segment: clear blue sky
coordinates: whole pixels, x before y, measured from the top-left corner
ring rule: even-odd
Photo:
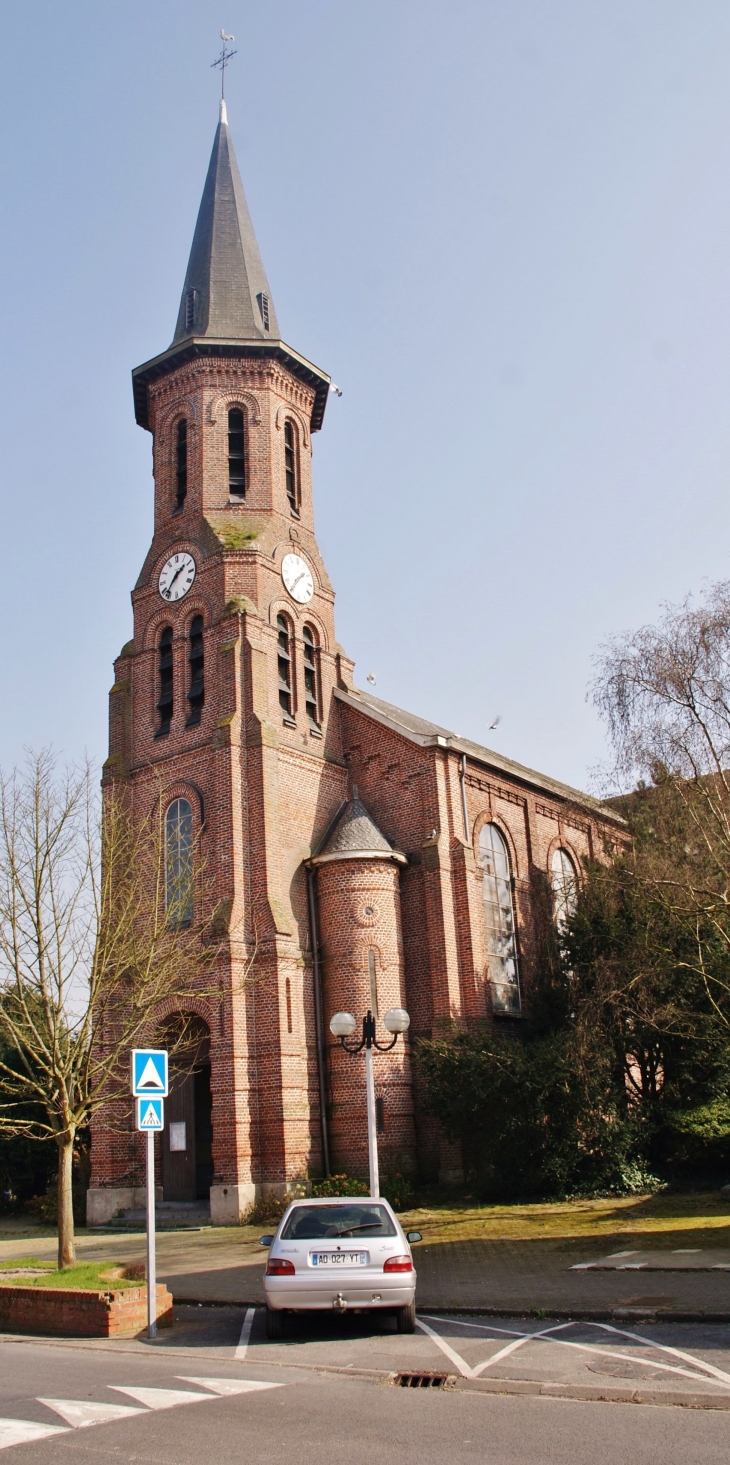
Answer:
[[[331,373],[343,390],[314,441],[317,532],[336,589],[339,638],[356,660],[360,683],[374,669],[378,694],[551,774],[583,786],[604,752],[603,732],[585,698],[593,651],[607,635],[655,617],[660,606],[729,573],[730,381],[730,11],[725,0],[328,0],[39,0],[6,0],[0,15],[2,419],[0,573],[4,689],[0,763],[12,763],[27,744],[104,757],[111,660],[131,633],[130,595],[153,525],[150,437],[134,425],[129,370],[169,344],[217,117],[218,74],[210,69],[222,25],[237,38],[226,91],[237,154],[285,339]]]

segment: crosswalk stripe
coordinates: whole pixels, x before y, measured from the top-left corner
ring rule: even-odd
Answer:
[[[150,1387],[108,1386],[120,1392],[125,1393],[150,1409],[157,1410],[164,1409],[195,1402],[210,1401],[212,1395],[180,1390],[173,1390]]]
[[[45,1398],[38,1398],[38,1401],[58,1413],[72,1428],[82,1428],[97,1424],[119,1420],[145,1413],[143,1409],[125,1405],[76,1400]]]
[[[0,1418],[0,1449],[39,1440],[62,1433],[70,1432],[63,1426],[49,1425],[20,1419],[6,1418]]]
[[[211,1390],[218,1395],[233,1395],[256,1391],[282,1387],[284,1383],[274,1382],[265,1382],[224,1378],[216,1378],[192,1376],[178,1376],[182,1381],[195,1383]]]

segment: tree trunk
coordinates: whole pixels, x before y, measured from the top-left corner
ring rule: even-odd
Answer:
[[[57,1218],[58,1234],[58,1269],[62,1270],[76,1261],[73,1209],[72,1173],[74,1134],[67,1132],[58,1138]]]

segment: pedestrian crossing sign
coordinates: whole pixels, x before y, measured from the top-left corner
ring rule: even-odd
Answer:
[[[160,1096],[165,1098],[168,1093],[168,1053],[163,1050],[132,1050],[132,1093],[134,1097]]]
[[[162,1098],[146,1097],[137,1099],[137,1129],[141,1131],[162,1131],[164,1126],[164,1118],[163,1111],[164,1107]]]

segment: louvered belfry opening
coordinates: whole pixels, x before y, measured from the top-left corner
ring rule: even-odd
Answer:
[[[156,736],[160,737],[169,734],[174,707],[173,666],[173,632],[170,626],[164,628],[159,638],[158,655],[158,672],[159,694],[157,705],[159,723]]]
[[[187,420],[183,418],[177,423],[176,440],[176,509],[182,509],[187,495],[188,460]]]
[[[293,718],[292,678],[291,629],[288,618],[281,612],[277,617],[278,647],[277,663],[278,673],[279,703],[286,717]]]
[[[205,695],[204,678],[204,641],[203,636],[204,624],[202,615],[196,615],[190,624],[189,639],[189,668],[190,680],[187,698],[190,708],[186,726],[191,727],[200,724]]]
[[[229,493],[233,498],[244,499],[246,492],[245,420],[243,409],[233,408],[228,411],[228,471]]]

